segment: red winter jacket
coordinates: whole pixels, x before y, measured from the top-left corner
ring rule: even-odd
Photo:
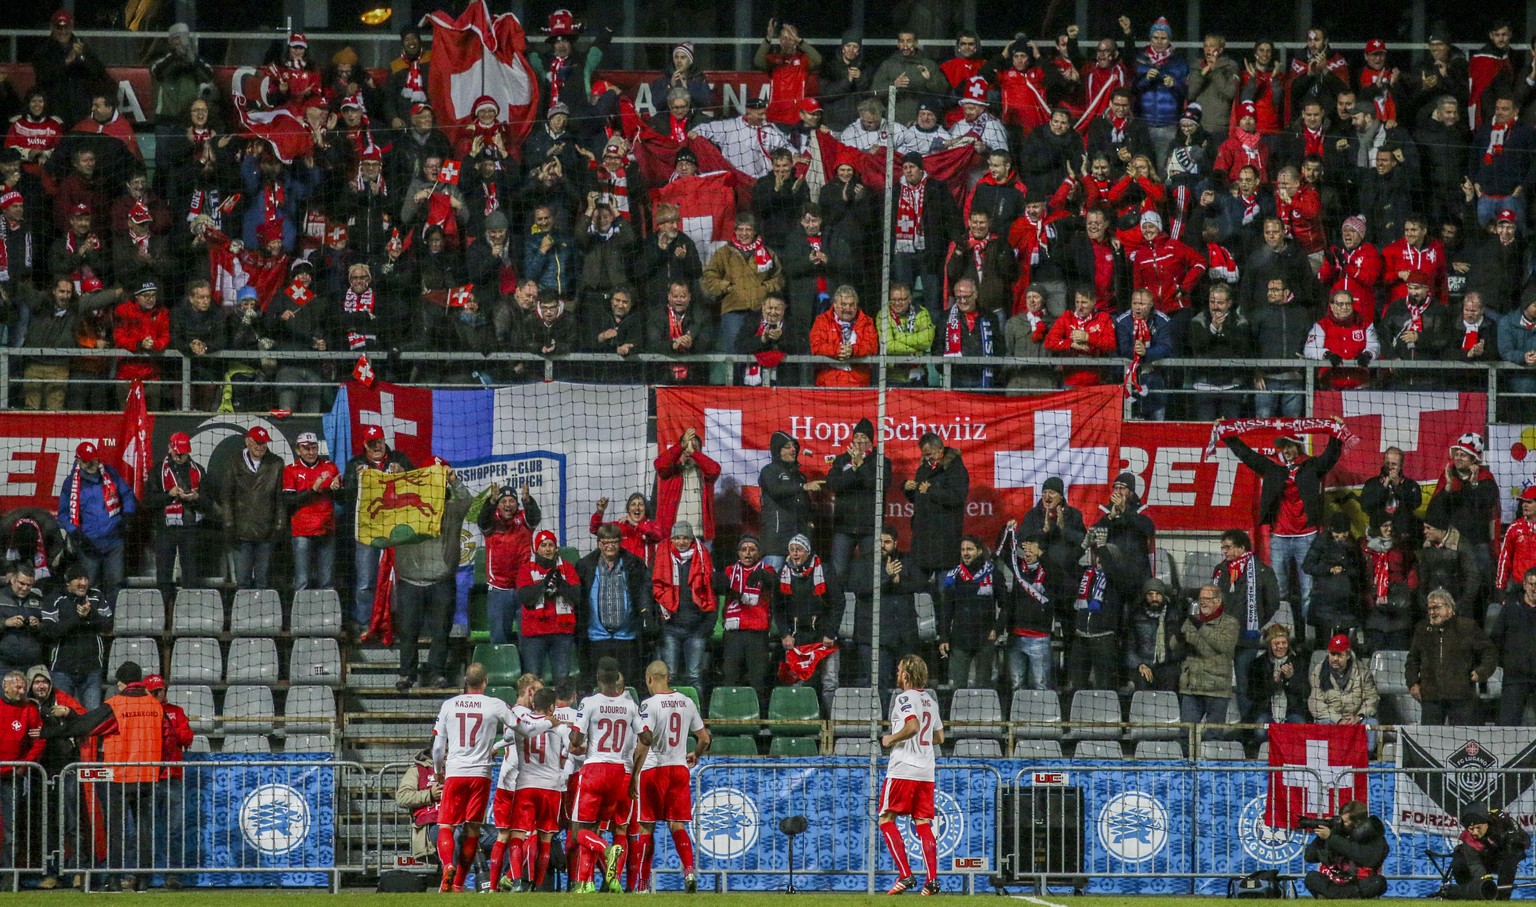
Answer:
[[[1439,240],[1429,240],[1421,247],[1410,246],[1404,237],[1388,245],[1382,251],[1384,273],[1381,281],[1390,288],[1389,302],[1407,297],[1407,288],[1403,273],[1415,270],[1422,270],[1429,276],[1431,283],[1431,294],[1436,301],[1443,304],[1449,302],[1445,252]]]
[[[1326,257],[1318,275],[1319,280],[1329,287],[1329,295],[1341,291],[1350,293],[1354,301],[1354,310],[1370,325],[1374,320],[1376,303],[1375,290],[1381,282],[1383,271],[1383,262],[1381,254],[1372,244],[1363,242],[1351,250],[1340,246],[1334,247]]]
[[[136,302],[129,300],[118,305],[114,311],[114,343],[118,348],[144,354],[142,343],[146,338],[151,341],[149,351],[164,351],[170,343],[170,329],[168,309],[158,305],[149,312],[143,311]],[[129,357],[118,360],[117,377],[125,381],[157,378],[160,373],[159,360]]]
[[[1051,327],[1044,342],[1045,349],[1062,355],[1092,357],[1106,357],[1114,355],[1117,345],[1115,328],[1108,314],[1102,311],[1097,311],[1085,321],[1078,319],[1074,312],[1069,310],[1058,317]],[[1063,369],[1063,385],[1069,389],[1094,386],[1104,383],[1103,369],[1098,368]],[[1089,351],[1082,352],[1073,349],[1071,335],[1076,329],[1083,329],[1088,335]]]
[[[679,466],[682,450],[680,443],[672,443],[654,460],[654,467],[658,475],[656,524],[660,527],[664,538],[669,537],[673,525],[676,520],[683,482],[683,471]],[[703,525],[693,527],[697,536],[713,540],[715,533],[715,522],[713,506],[713,487],[720,474],[720,467],[716,461],[699,451],[691,455],[701,474]]]
[[[1495,590],[1502,590],[1512,583],[1519,586],[1527,569],[1536,566],[1536,523],[1522,518],[1512,523],[1506,531],[1498,559],[1495,586]]]
[[[533,548],[533,533],[525,509],[520,507],[510,520],[501,519],[493,503],[487,502],[479,524],[485,537],[486,555],[485,563],[488,586],[503,590],[519,588],[522,584],[519,572],[531,561]]]
[[[1307,359],[1324,360],[1331,353],[1350,363],[1364,353],[1374,359],[1380,357],[1380,348],[1373,327],[1352,312],[1348,321],[1342,323],[1327,314],[1311,328],[1304,344],[1303,354]],[[1359,388],[1369,383],[1370,375],[1367,369],[1353,367],[1323,369],[1318,376],[1326,387],[1339,390]]]
[[[1316,190],[1307,185],[1301,185],[1289,203],[1283,201],[1277,191],[1275,195],[1276,214],[1285,226],[1287,233],[1306,254],[1324,251],[1327,242],[1323,223],[1320,197]]]
[[[1170,315],[1189,305],[1188,298],[1208,268],[1204,257],[1188,246],[1160,233],[1152,242],[1131,251],[1130,257],[1133,273],[1133,287],[1151,290],[1157,311]]]
[[[677,551],[668,538],[658,546],[655,565],[652,571],[652,587],[653,597],[661,609],[664,620],[676,614],[680,606],[680,588],[675,578]],[[713,567],[708,551],[695,542],[694,554],[689,563],[686,583],[696,605],[705,613],[714,613],[717,605],[713,589]]]
[[[42,756],[46,742],[40,737],[29,737],[28,732],[34,728],[42,729],[43,720],[37,705],[27,698],[14,703],[0,696],[0,762],[35,762]],[[4,766],[0,771],[0,777],[15,775],[15,768]]]
[[[1051,106],[1047,100],[1046,71],[1039,65],[1032,63],[1027,70],[1021,71],[1011,67],[998,72],[997,79],[1003,107],[1001,118],[1005,124],[1020,126],[1025,133],[1048,122],[1051,114]]]
[[[829,308],[815,319],[810,330],[809,345],[811,354],[836,359],[843,341],[843,329],[833,309]],[[869,366],[841,363],[837,365],[817,366],[815,374],[815,384],[819,387],[866,387],[871,384]],[[866,313],[859,311],[856,315],[852,329],[854,336],[851,359],[861,359],[876,355],[879,351],[879,342],[874,322]]]
[[[184,749],[192,743],[194,735],[185,712],[181,707],[167,702],[162,704],[164,713],[161,761],[170,762],[180,762],[184,760]],[[162,770],[162,778],[175,780],[183,777],[184,770],[178,767],[168,767]]]
[[[540,565],[536,560],[525,561],[518,574],[517,588],[522,609],[520,632],[523,636],[574,634],[576,627],[575,607],[579,606],[581,582],[574,565],[562,559],[558,559],[553,568]],[[551,597],[544,594],[545,578],[552,569],[557,569],[566,582],[559,596]]]

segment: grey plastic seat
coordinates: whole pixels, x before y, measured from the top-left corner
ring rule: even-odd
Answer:
[[[1388,715],[1381,718],[1383,723],[1399,725],[1417,725],[1422,723],[1422,704],[1408,693],[1387,695],[1383,697],[1387,708]]]
[[[1255,761],[1261,764],[1267,764],[1269,759],[1269,743],[1267,740],[1260,744],[1256,754]]]
[[[177,636],[196,636],[222,633],[224,628],[224,606],[217,590],[184,588],[179,590],[175,600],[171,622],[172,633]]]
[[[873,755],[879,755],[879,748],[874,741],[868,739],[845,737],[834,740],[833,756],[848,756],[866,758]]]
[[[288,677],[292,684],[319,684],[329,686],[339,686],[342,681],[342,661],[338,642],[334,639],[322,638],[304,638],[294,640],[290,656]]]
[[[226,671],[226,682],[233,684],[275,684],[278,680],[280,670],[276,642],[269,638],[238,638],[231,641]]]
[[[208,753],[212,751],[210,740],[206,735],[194,735],[192,743],[186,748],[185,752],[192,753]]]
[[[992,740],[1002,740],[1006,738],[1006,728],[1002,723],[1004,719],[1000,699],[994,689],[960,689],[954,691],[948,715],[945,720],[945,735],[953,739],[980,738]],[[983,722],[979,726],[973,722]]]
[[[1205,760],[1226,761],[1243,761],[1246,757],[1242,746],[1238,741],[1208,740],[1201,743],[1201,758]]]
[[[194,732],[206,733],[215,730],[217,722],[217,713],[211,688],[206,685],[171,685],[166,692],[167,702],[180,706],[186,714],[190,725]]]
[[[921,592],[913,595],[913,605],[917,620],[919,638],[923,641],[933,641],[937,639],[937,627],[936,612],[931,593]]]
[[[1384,763],[1395,764],[1397,760],[1398,746],[1397,741],[1386,741],[1382,744],[1381,759]]]
[[[198,637],[183,637],[175,640],[170,661],[171,668],[170,677],[179,683],[198,684],[217,684],[223,681],[223,658],[218,639]]]
[[[1374,653],[1371,658],[1371,669],[1378,692],[1382,696],[1408,693],[1405,671],[1407,652],[1402,650],[1382,650]]]
[[[283,749],[284,753],[298,753],[333,754],[335,749],[334,742],[330,736],[323,734],[301,734],[285,737]]]
[[[838,737],[855,737],[867,735],[871,720],[883,725],[885,720],[878,693],[873,687],[840,687],[834,692],[829,716],[834,726],[834,735]]]
[[[1182,747],[1178,742],[1171,740],[1144,739],[1137,743],[1134,754],[1134,758],[1140,760],[1181,760],[1185,759]]]
[[[159,645],[156,640],[143,637],[117,637],[112,643],[105,668],[105,677],[110,678],[115,677],[117,668],[125,662],[132,661],[138,664],[145,674],[161,672]]]
[[[1060,740],[1020,739],[1014,743],[1013,757],[1017,759],[1038,760],[1054,760],[1064,758]]]
[[[225,737],[246,735],[269,734],[273,730],[275,711],[271,689],[267,686],[256,685],[230,686],[226,691],[223,712]]]
[[[1178,695],[1170,691],[1136,691],[1132,697],[1128,719],[1131,726],[1126,736],[1128,740],[1148,741],[1153,740],[1179,740],[1185,732],[1176,726],[1180,719]]]
[[[1320,649],[1312,653],[1309,660],[1308,673],[1308,678],[1312,677],[1317,671],[1319,666],[1326,660],[1327,654],[1326,649]]]
[[[1074,693],[1071,705],[1069,723],[1112,723],[1117,725],[1121,720],[1120,704],[1118,694],[1112,690],[1079,690]],[[1074,727],[1069,731],[1068,738],[1078,740],[1120,740],[1121,728],[1117,727]]]
[[[1124,758],[1124,752],[1118,742],[1094,740],[1079,742],[1074,749],[1073,758],[1077,759],[1120,760]]]
[[[1179,573],[1184,589],[1197,589],[1202,585],[1209,582],[1215,569],[1224,559],[1218,551],[1193,550],[1185,552]]]
[[[1179,572],[1175,565],[1173,556],[1164,548],[1160,546],[1154,548],[1155,577],[1167,583],[1171,588],[1176,590],[1181,588],[1178,581],[1179,577]]]
[[[1062,736],[1060,700],[1056,692],[1048,690],[1015,690],[1010,705],[1009,720],[1016,725],[1014,729],[1015,738],[1021,740],[1059,740]],[[1030,726],[1016,726],[1022,722],[1028,722]]]
[[[221,748],[221,752],[231,754],[270,754],[272,751],[270,739],[264,735],[244,735],[240,736],[228,736],[224,738]]]
[[[336,637],[340,633],[343,621],[340,598],[335,589],[311,589],[294,592],[291,620],[291,633],[295,636]]]
[[[337,725],[337,716],[334,692],[329,687],[314,685],[290,686],[287,694],[284,710],[284,727],[289,734],[304,733],[328,733],[334,731]]]
[[[282,631],[282,605],[276,589],[240,589],[235,594],[231,605],[230,622],[230,633],[239,636],[257,637],[262,636],[278,636]]]
[[[160,589],[121,589],[113,609],[113,633],[128,636],[140,634],[154,636],[162,635],[166,629],[165,605]]]
[[[989,739],[962,739],[955,742],[952,757],[957,758],[1001,758],[1003,754],[1001,745],[997,740]]]

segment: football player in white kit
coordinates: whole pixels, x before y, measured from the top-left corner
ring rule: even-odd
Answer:
[[[576,824],[575,893],[595,892],[592,877],[595,861],[602,858],[608,890],[622,891],[619,874],[627,844],[627,827],[632,807],[629,772],[636,743],[639,712],[636,703],[626,694],[623,677],[614,658],[601,658],[596,674],[599,691],[583,700],[573,728],[585,741],[586,757],[580,772],[580,788],[575,801],[573,820]],[[609,847],[593,829],[612,823],[614,827],[614,843]]]
[[[495,820],[498,831],[498,843],[491,853],[492,890],[522,890],[528,856],[526,849],[531,843],[547,858],[549,844],[560,825],[561,794],[565,786],[564,762],[568,749],[569,730],[555,715],[555,692],[543,688],[541,679],[526,673],[519,681],[520,697],[514,711],[519,721],[509,736],[513,739],[518,770],[513,784],[498,783],[495,804]],[[500,873],[505,857],[510,873],[503,879]]]
[[[927,877],[920,894],[933,895],[940,893],[937,878],[937,847],[931,823],[934,817],[934,789],[937,752],[944,739],[943,726],[937,703],[925,689],[928,681],[928,668],[921,656],[907,655],[898,663],[897,680],[901,692],[892,701],[890,715],[890,733],[881,736],[881,745],[891,750],[879,808],[879,828],[894,862],[898,877],[888,894],[895,895],[911,890],[917,884],[908,862],[905,842],[895,822],[897,815],[910,816],[922,847]]]
[[[639,738],[631,780],[631,797],[639,801],[639,835],[630,837],[630,865],[628,874],[631,891],[648,891],[654,859],[654,830],[657,822],[667,821],[684,873],[685,890],[691,894],[698,889],[693,847],[686,826],[692,819],[690,769],[710,746],[710,736],[692,699],[671,689],[669,668],[659,659],[648,666],[644,676],[651,695],[641,704]],[[696,748],[690,753],[686,744],[691,733],[697,738]]]
[[[473,663],[465,673],[465,692],[450,698],[441,707],[434,726],[433,757],[437,777],[444,779],[443,795],[439,810],[437,847],[443,870],[440,891],[464,891],[463,881],[476,852],[480,828],[489,806],[493,763],[492,749],[504,730],[513,726],[516,719],[507,703],[484,694],[488,676],[483,664]],[[457,854],[454,847],[455,830],[463,825],[463,834]]]

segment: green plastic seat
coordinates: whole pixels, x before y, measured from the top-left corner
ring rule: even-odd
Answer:
[[[502,699],[509,707],[515,705],[518,696],[518,692],[516,686],[491,686],[486,689],[486,694],[492,697]]]
[[[821,714],[819,698],[816,689],[805,686],[774,687],[770,697],[768,716],[770,721],[798,721],[821,722]],[[770,725],[770,731],[776,737],[816,737],[819,733],[819,724]]]
[[[487,669],[490,686],[515,685],[522,672],[520,658],[516,645],[512,644],[493,645],[489,644],[476,645],[473,651],[472,661],[481,663]]]
[[[565,546],[559,548],[557,553],[560,558],[574,565],[581,559],[581,554],[574,546]]]
[[[692,686],[675,686],[674,691],[685,695],[692,700],[696,708],[702,709],[698,692],[696,688]]]
[[[722,686],[713,690],[709,707],[709,718],[712,723],[711,731],[717,735],[727,737],[754,736],[759,732],[760,707],[756,692],[752,687]],[[754,722],[749,724],[719,724],[718,722]]]
[[[821,755],[819,742],[817,738],[809,737],[782,737],[776,736],[771,739],[768,755],[772,757],[817,757]]]
[[[755,739],[751,737],[737,736],[716,736],[712,741],[709,753],[715,756],[755,756],[759,755]]]

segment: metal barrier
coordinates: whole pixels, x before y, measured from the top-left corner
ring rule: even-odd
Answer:
[[[423,864],[415,858],[412,841],[416,828],[411,812],[398,805],[394,796],[399,784],[414,763],[397,762],[386,764],[371,776],[373,793],[364,809],[370,836],[371,845],[364,857],[365,871],[383,872],[395,869],[420,868]],[[435,847],[430,837],[428,844]]]
[[[0,762],[0,829],[4,830],[0,843],[0,874],[8,876],[11,891],[19,891],[22,876],[41,877],[49,872],[51,854],[47,845],[47,832],[50,798],[48,779],[40,764],[25,762]]]
[[[340,888],[342,873],[363,871],[367,825],[355,820],[352,803],[369,798],[346,796],[350,788],[368,789],[363,766],[351,762],[247,761],[241,762],[75,763],[64,768],[57,779],[59,857],[63,873],[83,875],[85,891],[94,890],[103,878],[126,887],[149,887],[155,876],[210,885],[267,885],[279,879],[286,885]]]

